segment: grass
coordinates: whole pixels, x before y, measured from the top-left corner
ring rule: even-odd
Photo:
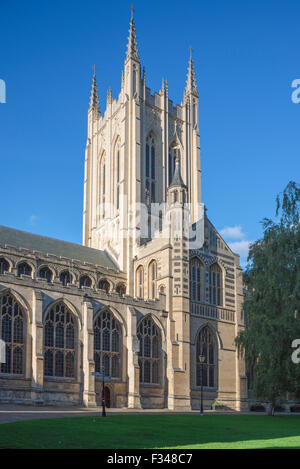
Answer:
[[[15,448],[38,449],[48,448],[109,449],[127,449],[131,448],[170,449],[235,449],[258,448],[300,448],[300,416],[280,416],[270,417],[262,415],[208,415],[204,416],[196,415],[141,415],[113,415],[106,418],[96,417],[78,417],[35,420],[4,424],[0,424],[0,448]]]

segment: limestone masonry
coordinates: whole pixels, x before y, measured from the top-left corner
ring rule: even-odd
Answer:
[[[103,370],[106,377],[104,393],[106,404],[112,407],[144,408],[195,409],[200,408],[200,389],[203,384],[205,409],[216,400],[231,408],[239,410],[247,406],[247,384],[244,363],[238,356],[234,340],[245,324],[242,316],[243,286],[239,256],[233,253],[209,220],[201,200],[201,180],[198,99],[193,60],[189,59],[187,79],[182,102],[176,106],[168,97],[168,83],[163,80],[160,92],[151,94],[138,54],[134,21],[131,17],[127,50],[119,96],[115,100],[108,90],[105,113],[100,112],[96,76],[94,72],[88,118],[88,134],[85,158],[83,231],[83,246],[32,234],[0,226],[0,337],[5,343],[5,363],[0,364],[0,402],[12,402],[96,406],[101,400],[102,380],[92,374]]]

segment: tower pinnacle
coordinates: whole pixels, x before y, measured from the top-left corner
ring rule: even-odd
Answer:
[[[93,77],[91,93],[89,110],[93,111],[94,112],[96,117],[99,117],[100,115],[100,110],[98,94],[97,86],[96,73],[96,68],[94,64],[93,69]]]
[[[133,8],[131,5],[131,16],[128,41],[127,47],[126,60],[130,58],[132,58],[138,61],[139,61],[138,51],[136,38],[134,18],[133,17]]]
[[[196,81],[195,77],[194,64],[192,56],[192,49],[190,46],[190,55],[188,69],[186,84],[185,93],[187,94],[192,93],[197,96],[198,96]]]

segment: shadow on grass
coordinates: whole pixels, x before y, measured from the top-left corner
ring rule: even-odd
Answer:
[[[96,417],[78,417],[24,421],[0,425],[0,448],[54,448],[103,449],[137,449],[178,448],[182,449],[213,448],[300,448],[300,416],[280,416],[270,417],[259,415],[207,415],[202,417],[198,415],[141,415],[113,415],[106,418]]]

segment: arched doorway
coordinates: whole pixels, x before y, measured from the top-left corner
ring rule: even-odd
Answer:
[[[109,387],[105,386],[104,388],[104,392],[105,406],[108,408],[110,408],[111,404],[110,394],[110,390]],[[101,398],[103,398],[103,390],[101,393]]]

